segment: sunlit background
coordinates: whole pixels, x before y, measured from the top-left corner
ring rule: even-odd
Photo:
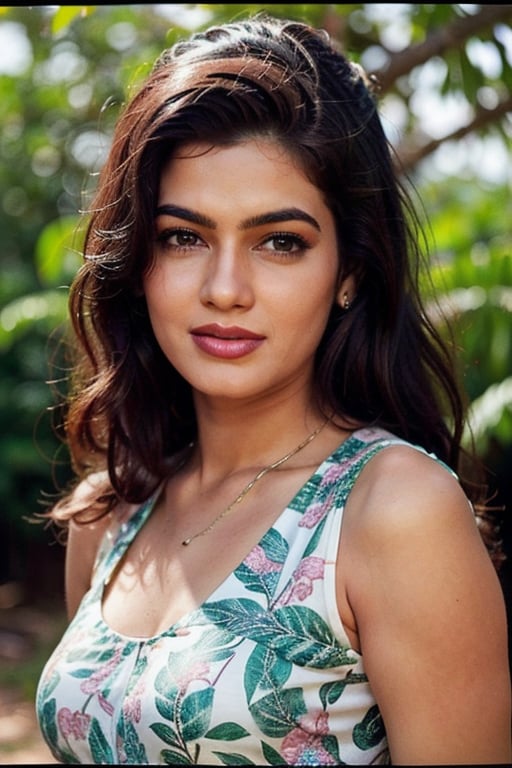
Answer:
[[[60,341],[66,324],[67,288],[80,262],[80,211],[86,209],[108,150],[112,128],[120,109],[165,46],[201,27],[261,10],[313,23],[337,37],[346,53],[381,80],[380,108],[385,129],[429,220],[430,270],[441,307],[453,323],[460,361],[460,375],[470,407],[470,422],[478,451],[487,468],[495,505],[505,509],[499,517],[506,552],[512,556],[512,230],[512,28],[512,6],[464,4],[371,4],[336,5],[138,4],[86,6],[4,6],[0,10],[0,496],[3,502],[0,517],[0,762],[44,762],[32,717],[32,700],[41,665],[64,625],[62,570],[64,550],[52,531],[33,521],[72,476],[61,441],[59,399],[66,389],[66,361]],[[507,562],[499,572],[506,596],[510,603],[512,568]],[[432,316],[445,332],[431,294],[426,294]],[[12,713],[20,713],[16,726]]]

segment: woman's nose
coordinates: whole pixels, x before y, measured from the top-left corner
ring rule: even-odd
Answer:
[[[254,297],[250,267],[248,259],[233,249],[225,249],[212,255],[208,263],[206,272],[201,289],[201,300],[204,304],[214,306],[223,310],[228,310],[234,308],[248,308],[254,303]]]

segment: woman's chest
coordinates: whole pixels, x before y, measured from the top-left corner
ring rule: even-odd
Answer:
[[[281,484],[274,486],[273,491],[264,489],[245,501],[242,509],[236,509],[205,533],[194,538],[185,546],[179,521],[187,515],[179,507],[156,505],[147,520],[121,553],[106,575],[101,604],[102,615],[107,625],[126,636],[151,637],[163,632],[215,595],[232,580],[236,583],[244,569],[250,571],[262,556],[274,583],[290,577],[314,532],[311,527],[301,525],[303,509],[289,507],[291,488],[282,478]],[[188,528],[200,527],[201,515],[191,513],[187,519]],[[202,520],[211,520],[219,506],[213,502]]]
[[[343,739],[338,718],[358,690],[356,700],[365,712],[373,705],[359,659],[347,648],[339,644],[315,611],[302,611],[303,591],[293,596],[289,593],[269,611],[265,599],[235,596],[214,601],[160,637],[147,640],[126,639],[112,632],[99,620],[90,626],[95,614],[85,611],[62,642],[58,656],[42,678],[38,696],[38,711],[43,730],[63,761],[94,763],[218,763],[221,753],[243,755],[245,761],[263,765],[270,754],[283,755],[288,748],[302,746],[324,753],[334,732]],[[340,699],[346,687],[342,680],[350,681],[345,699]],[[327,700],[321,691],[329,692],[329,706],[322,715]]]

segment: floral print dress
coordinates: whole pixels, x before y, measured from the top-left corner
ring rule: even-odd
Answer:
[[[254,549],[200,607],[157,636],[146,638],[128,637],[112,630],[101,618],[102,588],[149,515],[156,497],[141,506],[121,528],[113,543],[106,538],[96,564],[92,586],[42,673],[37,691],[36,708],[42,733],[56,759],[68,764],[273,765],[301,765],[380,764],[389,762],[384,725],[364,671],[362,656],[351,648],[337,612],[335,592],[335,565],[344,504],[358,475],[369,459],[386,446],[403,442],[383,430],[361,429],[352,434],[320,465]]]

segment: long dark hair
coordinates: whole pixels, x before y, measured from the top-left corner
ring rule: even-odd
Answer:
[[[125,108],[117,124],[88,219],[83,264],[70,290],[70,315],[77,342],[73,382],[67,405],[66,436],[78,480],[103,469],[108,479],[86,510],[69,496],[53,509],[54,517],[104,515],[117,501],[143,502],[168,474],[173,458],[197,436],[191,389],[163,355],[152,333],[140,279],[151,265],[154,219],[161,169],[182,144],[197,141],[223,146],[259,135],[275,139],[299,160],[311,180],[318,186],[335,218],[339,245],[340,280],[353,274],[358,292],[349,312],[334,305],[316,356],[315,379],[317,401],[326,414],[334,413],[357,424],[377,424],[435,453],[458,472],[465,412],[454,376],[451,355],[424,311],[417,286],[420,257],[417,217],[401,184],[377,110],[377,98],[362,69],[347,60],[324,33],[302,23],[259,17],[208,29],[163,52],[143,86]]]

